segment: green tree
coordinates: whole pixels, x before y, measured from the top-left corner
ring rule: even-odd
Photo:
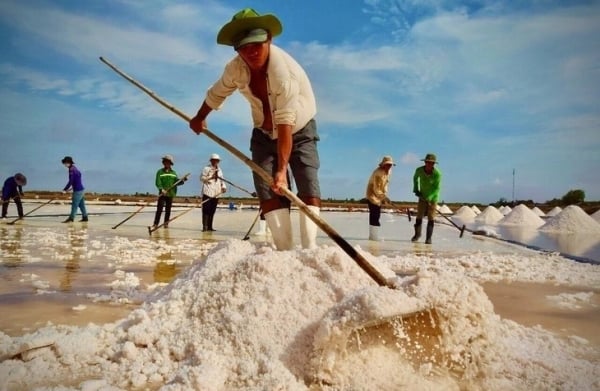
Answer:
[[[566,205],[578,204],[584,202],[585,198],[585,193],[583,190],[579,189],[574,189],[576,190],[571,190],[566,193],[562,198],[561,201],[563,205],[568,206]]]

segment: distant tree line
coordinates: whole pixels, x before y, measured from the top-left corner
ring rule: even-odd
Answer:
[[[554,207],[555,206],[565,207],[571,205],[582,205],[585,201],[585,194],[584,190],[580,189],[571,189],[559,199],[555,198],[551,200],[545,202],[546,205]],[[497,202],[492,205],[499,207],[498,206],[506,205],[515,206],[520,204],[524,204],[531,207],[537,204],[532,200],[520,200],[510,201],[505,198],[500,198]]]

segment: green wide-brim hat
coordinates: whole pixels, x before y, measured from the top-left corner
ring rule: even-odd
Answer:
[[[267,14],[261,15],[252,8],[245,8],[234,15],[230,21],[221,28],[217,36],[217,43],[230,46],[235,46],[238,41],[245,36],[248,31],[256,29],[262,29],[266,30],[274,37],[281,34],[282,30],[282,25],[278,18],[272,14]]]
[[[435,154],[431,153],[428,153],[424,159],[420,159],[425,162],[430,162],[437,163],[437,159]]]

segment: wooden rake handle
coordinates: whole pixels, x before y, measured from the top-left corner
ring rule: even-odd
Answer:
[[[293,203],[336,243],[377,283],[381,286],[388,286],[393,289],[393,285],[388,283],[387,279],[359,253],[328,224],[318,215],[311,211],[306,204],[287,188],[282,188],[280,192]],[[272,177],[261,167],[246,156],[237,149],[207,129],[203,129],[202,133],[215,142],[234,155],[248,166],[268,184],[272,185],[273,181]],[[114,65],[102,57],[99,57],[101,61],[122,77],[142,90],[158,103],[189,123],[191,118],[171,104],[161,98],[155,93],[119,69]]]

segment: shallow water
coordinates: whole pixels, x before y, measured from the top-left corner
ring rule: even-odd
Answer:
[[[48,322],[80,325],[90,322],[102,323],[120,318],[137,304],[133,291],[146,292],[169,282],[190,264],[201,261],[208,248],[217,241],[245,237],[258,213],[256,209],[231,210],[220,207],[215,218],[216,232],[204,233],[200,231],[201,211],[187,206],[174,206],[171,217],[176,217],[167,229],[161,228],[149,235],[147,228],[154,216],[154,207],[149,205],[116,229],[112,228],[140,208],[135,205],[97,205],[92,202],[88,206],[91,221],[84,223],[61,224],[69,208],[66,203],[46,205],[36,213],[15,224],[0,223],[0,253],[2,257],[0,265],[0,307],[4,316],[0,318],[0,330],[10,335],[17,335],[44,325]],[[459,230],[449,224],[437,224],[432,245],[409,242],[414,228],[405,215],[383,213],[381,220],[381,242],[368,241],[368,215],[363,212],[323,211],[321,217],[350,243],[376,256],[411,254],[440,257],[455,257],[465,254],[481,252],[503,253],[528,252],[532,250],[502,240],[467,234],[459,238]],[[599,245],[569,240],[570,236],[558,241],[563,251],[579,255],[594,255]],[[511,236],[512,240],[539,244],[547,234],[505,229]],[[270,238],[254,235],[258,228],[257,223],[249,236],[252,242],[266,243]],[[336,245],[321,231],[318,237],[318,244]],[[496,294],[491,290],[491,299],[501,300],[502,293]],[[292,213],[294,227],[297,227],[298,211]],[[39,204],[26,204],[26,212]],[[132,275],[135,282],[127,281],[127,275]],[[294,242],[300,243],[297,234]]]
[[[275,253],[263,246],[248,246],[242,240],[259,211],[255,210],[230,211],[220,208],[215,219],[216,233],[199,232],[200,211],[177,207],[172,214],[186,213],[167,228],[147,234],[154,210],[142,212],[117,229],[111,228],[138,207],[90,205],[91,217],[88,223],[61,224],[67,207],[63,205],[49,206],[44,217],[31,218],[14,225],[0,226],[1,246],[0,278],[7,283],[0,285],[0,331],[13,336],[36,330],[48,322],[69,325],[103,324],[103,330],[113,330],[101,338],[92,338],[94,325],[75,330],[63,347],[71,345],[78,356],[87,354],[79,345],[106,344],[110,356],[121,350],[122,360],[105,362],[102,376],[126,388],[132,379],[142,385],[137,368],[151,368],[154,362],[165,360],[174,365],[180,361],[146,341],[158,331],[170,341],[166,346],[195,346],[191,351],[203,356],[215,341],[226,363],[239,361],[245,371],[274,348],[269,367],[283,363],[294,376],[308,384],[314,373],[294,364],[306,360],[316,325],[327,325],[319,311],[326,311],[336,319],[338,299],[354,296],[339,293],[345,291],[374,293],[391,290],[373,287],[369,278],[335,247],[330,238],[320,234],[321,249]],[[473,333],[484,337],[473,353],[490,341],[490,357],[499,357],[507,380],[515,376],[512,389],[524,389],[528,381],[540,381],[546,388],[564,379],[570,384],[595,384],[596,372],[591,368],[600,360],[595,326],[600,320],[597,266],[579,263],[504,241],[466,234],[461,238],[455,226],[437,224],[433,245],[409,242],[413,227],[404,215],[384,214],[382,218],[382,242],[368,241],[367,213],[323,212],[322,217],[356,248],[389,272],[416,271],[423,284],[419,291],[444,319],[446,333],[443,342],[462,350]],[[397,349],[387,343],[341,358],[335,366],[351,380],[357,370],[382,384],[382,389],[397,389],[411,373],[418,384],[428,384],[431,379],[423,359],[405,368],[398,364]],[[80,373],[80,380],[73,382],[69,370],[56,374],[63,358],[55,359],[51,349],[39,349],[53,367],[47,373],[39,372],[35,361],[5,360],[3,369],[14,381],[26,381],[25,373],[38,374],[29,384],[77,385],[81,381],[95,379],[96,375]],[[61,338],[56,335],[63,327],[43,329],[41,342]],[[112,340],[135,324],[126,342]],[[410,300],[393,300],[394,308],[408,309]],[[263,346],[256,329],[271,330]],[[409,338],[418,353],[426,340]],[[237,333],[215,333],[224,323]],[[89,362],[104,362],[101,348]],[[218,377],[219,371],[201,376],[205,382]],[[265,243],[268,238],[251,234],[252,242]],[[534,377],[519,381],[522,367]],[[236,238],[220,246],[218,251],[212,251],[216,242]],[[440,381],[457,384],[442,371]],[[120,327],[105,323],[128,318]],[[160,289],[184,272],[183,276],[166,289]],[[476,360],[487,371],[495,366]],[[424,331],[420,325],[413,330],[417,337]],[[241,344],[245,347],[242,352],[229,350]],[[261,352],[246,358],[244,351]],[[297,228],[298,211],[291,214]],[[144,353],[136,354],[138,345],[143,346]],[[369,388],[363,380],[357,389]],[[181,357],[183,366],[191,357]],[[242,381],[234,370],[234,381]]]

